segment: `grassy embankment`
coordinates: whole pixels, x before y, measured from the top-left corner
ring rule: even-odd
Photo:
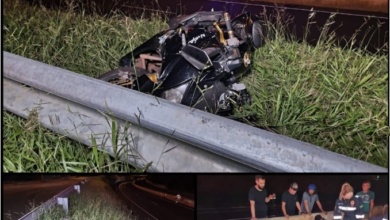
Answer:
[[[90,177],[88,182],[84,185],[81,185],[81,193],[73,192],[69,198],[69,211],[67,215],[61,206],[56,206],[40,216],[40,219],[50,220],[51,219],[70,219],[75,220],[93,219],[97,220],[114,219],[120,220],[125,219],[136,220],[139,218],[128,210],[126,206],[111,188],[104,177]]]
[[[351,47],[343,48],[335,47],[333,35],[324,27],[320,41],[316,46],[311,46],[304,42],[299,44],[296,40],[287,40],[283,22],[279,22],[275,25],[270,25],[276,32],[275,39],[253,54],[253,68],[251,73],[241,80],[246,83],[253,100],[253,104],[245,108],[244,114],[256,115],[257,120],[250,124],[271,129],[275,132],[318,145],[335,152],[383,166],[387,166],[388,154],[387,138],[390,133],[387,123],[388,113],[388,59],[388,55],[373,54]],[[157,16],[150,19],[143,18],[135,20],[119,14],[111,17],[102,17],[94,14],[88,15],[71,11],[56,11],[40,7],[31,7],[18,2],[5,1],[4,6],[4,50],[13,53],[93,77],[117,67],[119,58],[167,26],[164,20]],[[5,171],[58,171],[62,172],[71,171],[97,172],[108,171],[129,171],[134,170],[131,165],[115,160],[106,153],[98,151],[96,147],[91,150],[76,142],[60,136],[38,126],[34,120],[23,120],[3,110],[4,127],[3,154]]]

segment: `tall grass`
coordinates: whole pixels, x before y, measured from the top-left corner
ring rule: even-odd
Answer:
[[[118,14],[107,18],[102,17],[96,14],[86,15],[73,11],[71,7],[66,11],[55,11],[41,7],[33,6],[29,7],[22,2],[18,1],[4,1],[5,12],[3,29],[5,37],[4,40],[4,49],[9,52],[37,60],[46,63],[90,76],[95,77],[111,69],[116,67],[120,57],[127,53],[146,40],[158,32],[167,27],[166,23],[158,17],[154,16],[150,19],[143,18],[135,20]]]
[[[138,168],[127,162],[117,159],[124,156],[129,157],[127,150],[117,149],[113,150],[114,157],[110,156],[109,152],[102,150],[95,142],[90,148],[84,145],[42,127],[38,122],[36,118],[30,114],[29,118],[25,120],[3,110],[3,171],[6,172],[96,172],[144,172],[149,166]],[[119,129],[114,127],[113,130],[116,131]]]
[[[321,146],[332,151],[383,166],[388,166],[388,147],[387,142],[390,131],[386,123],[388,116],[388,57],[380,54],[370,54],[352,46],[358,42],[351,41],[347,48],[334,47],[334,34],[328,29],[332,21],[332,16],[322,31],[320,40],[315,46],[311,46],[305,41],[298,43],[293,34],[287,32],[286,22],[293,22],[293,18],[286,18],[281,15],[275,15],[276,22],[266,21],[267,26],[273,31],[273,39],[253,54],[253,67],[251,73],[241,79],[246,84],[253,100],[252,105],[244,107],[244,111],[236,112],[236,116],[255,115],[256,120],[247,123]],[[76,72],[95,77],[111,69],[117,68],[118,59],[160,31],[167,28],[166,21],[157,15],[153,15],[149,18],[132,19],[122,14],[114,14],[109,17],[104,17],[94,14],[77,13],[71,9],[64,11],[50,10],[43,7],[30,7],[18,1],[4,1],[4,50]],[[8,134],[5,138],[6,151],[3,157],[13,160],[17,158],[12,149],[22,146],[31,148],[39,145],[27,141],[27,137],[10,138],[23,132],[24,121],[8,113],[4,113],[7,123]],[[59,145],[76,145],[71,141],[62,137]],[[41,132],[35,130],[34,135],[38,137]],[[53,148],[45,148],[49,153]],[[53,141],[58,137],[53,137]]]
[[[353,37],[344,48],[336,47],[335,31],[330,31],[330,26],[334,23],[334,19],[337,14],[331,14],[328,20],[322,29],[316,46],[312,46],[305,40],[299,44],[290,34],[285,32],[286,23],[276,22],[273,27],[275,38],[264,47],[254,53],[254,63],[252,73],[242,79],[247,85],[253,100],[253,104],[245,109],[244,114],[255,115],[257,120],[250,123],[291,137],[318,145],[335,152],[387,167],[388,159],[388,138],[390,131],[387,124],[388,118],[388,56],[383,55],[383,50],[387,50],[387,46],[379,49],[377,53],[373,54],[356,47],[359,43]],[[316,24],[310,21],[316,12],[312,12],[309,17],[307,31],[311,26]],[[294,40],[285,40],[290,38]]]
[[[4,1],[4,8],[5,14],[3,29],[5,37],[3,42],[4,50],[13,53],[90,76],[95,77],[104,72],[116,67],[120,57],[160,30],[166,28],[166,24],[156,17],[150,20],[143,19],[135,20],[128,18],[122,19],[119,15],[104,19],[96,14],[88,15],[76,13],[70,5],[67,11],[56,11],[41,7],[31,7],[21,1]],[[35,120],[24,120],[3,110],[4,129],[3,154],[3,168],[5,172],[139,172],[144,172],[148,166],[139,170],[127,162],[123,162],[118,158],[129,152],[121,152],[122,148],[113,149],[115,156],[111,157],[108,152],[100,150],[96,141],[90,149],[75,141],[42,128]],[[118,127],[114,125],[112,129],[117,132]],[[92,136],[92,141],[96,140]]]
[[[61,206],[56,206],[39,217],[39,219],[49,220],[68,219],[77,220],[92,219],[99,220],[112,219],[121,220],[123,219],[136,220],[140,218],[130,211],[132,210],[128,210],[126,206],[110,187],[103,177],[91,177],[85,185],[81,185],[81,193],[77,194],[75,191],[69,198],[69,210],[66,214]]]

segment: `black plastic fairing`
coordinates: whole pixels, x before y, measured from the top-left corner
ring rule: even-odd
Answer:
[[[211,64],[211,61],[208,55],[205,51],[198,48],[190,45],[187,45],[183,47],[181,54],[183,58],[184,58],[190,63],[197,69],[201,71],[202,70],[206,67],[206,66]]]
[[[160,76],[159,80],[163,82],[161,86],[162,89],[166,90],[177,87],[178,86],[195,78],[198,74],[198,70],[195,68],[182,57],[178,56],[169,63],[167,65]]]

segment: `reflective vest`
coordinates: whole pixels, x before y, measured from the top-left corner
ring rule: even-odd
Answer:
[[[337,199],[336,201],[334,213],[334,219],[353,220],[359,220],[364,218],[363,202],[361,198],[357,196],[355,196],[348,200],[342,199]]]

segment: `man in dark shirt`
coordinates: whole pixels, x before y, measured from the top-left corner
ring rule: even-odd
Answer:
[[[299,211],[299,213],[302,214],[301,206],[298,200],[298,197],[296,193],[298,189],[298,184],[294,182],[290,184],[289,190],[285,191],[282,195],[282,211],[285,217],[286,217],[288,220],[290,215],[296,215],[296,211],[295,206]]]
[[[264,177],[260,175],[256,175],[255,178],[255,186],[251,187],[249,193],[250,208],[251,214],[251,219],[253,220],[259,218],[264,218],[268,217],[268,209],[266,203],[268,203],[270,200],[275,198],[275,194],[272,194],[267,197],[267,190],[263,187],[265,187],[265,179]]]

